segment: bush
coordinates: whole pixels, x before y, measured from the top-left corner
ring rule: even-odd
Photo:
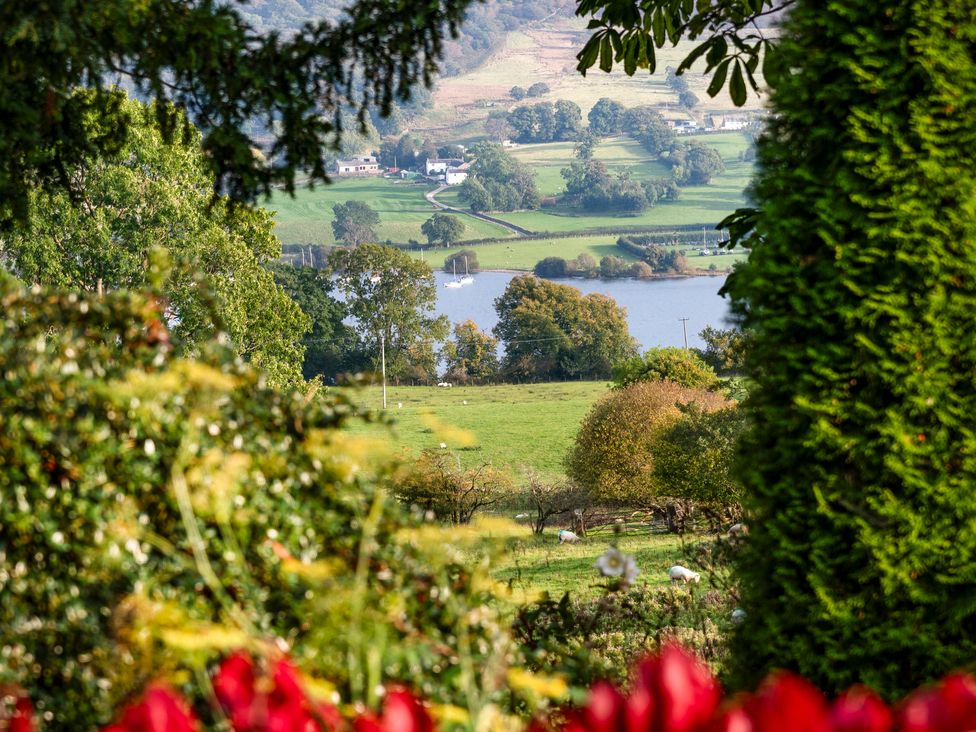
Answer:
[[[536,276],[551,279],[555,279],[568,277],[571,272],[568,261],[563,258],[559,257],[547,257],[537,262],[532,271]]]
[[[732,471],[738,440],[746,425],[743,411],[734,405],[709,412],[692,405],[682,408],[681,419],[660,433],[652,448],[655,477],[665,495],[688,500],[716,509],[725,521],[738,517],[742,494],[741,486],[733,476]]]
[[[492,506],[500,500],[511,484],[507,474],[487,464],[468,470],[462,469],[453,454],[443,450],[425,450],[418,459],[397,482],[396,494],[405,503],[415,505],[439,519],[449,521],[454,524],[468,524],[478,510]]]
[[[799,1],[785,17],[778,65],[792,72],[781,76],[772,99],[769,133],[758,142],[759,177],[751,190],[761,213],[749,262],[728,281],[734,307],[750,337],[747,372],[756,382],[745,404],[750,423],[739,466],[752,526],[747,554],[740,565],[745,608],[751,615],[736,638],[739,681],[747,684],[775,666],[794,669],[830,692],[863,681],[891,698],[976,659],[976,431],[975,247],[976,223],[972,207],[976,150],[972,143],[976,69],[971,43],[971,7],[957,1],[933,0],[920,13],[902,1],[887,6],[882,29],[876,2],[853,0],[842,6]]]
[[[0,292],[0,455],[0,598],[0,678],[26,690],[53,729],[86,730],[107,723],[116,704],[156,674],[186,675],[229,645],[286,638],[296,661],[333,680],[346,698],[366,698],[366,656],[377,661],[389,679],[422,676],[432,695],[446,699],[457,696],[457,659],[439,653],[458,620],[486,599],[468,586],[469,573],[445,554],[439,540],[435,552],[401,538],[408,521],[382,487],[394,465],[370,442],[341,429],[356,412],[343,398],[269,390],[261,374],[241,365],[225,347],[207,343],[193,361],[176,358],[165,323],[165,303],[157,297],[116,290],[101,297],[17,289],[5,284]],[[451,586],[451,597],[416,598],[435,586]],[[384,607],[396,597],[399,618],[393,626]],[[467,618],[464,631],[479,636],[483,625],[472,628]]]
[[[636,356],[614,365],[612,376],[615,388],[620,388],[642,381],[668,380],[678,385],[690,388],[710,388],[716,385],[718,380],[714,371],[691,349],[672,347],[650,348],[643,356]]]
[[[595,404],[583,421],[567,462],[568,476],[590,491],[595,501],[626,505],[647,506],[660,494],[661,485],[654,473],[653,447],[660,434],[680,420],[682,413],[678,405],[695,404],[705,411],[712,411],[727,406],[726,398],[712,392],[686,388],[668,381],[638,382],[611,392]]]
[[[472,249],[464,249],[447,256],[444,261],[443,271],[447,273],[457,273],[462,275],[466,272],[473,274],[481,271],[477,256],[477,252]]]

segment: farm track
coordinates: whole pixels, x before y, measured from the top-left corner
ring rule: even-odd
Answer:
[[[447,185],[441,185],[425,194],[425,198],[435,209],[465,215],[485,221],[499,226],[511,232],[518,237],[532,236],[535,232],[529,230],[515,225],[505,221],[479,212],[475,212],[456,208],[441,203],[436,200],[436,195],[446,189]]]

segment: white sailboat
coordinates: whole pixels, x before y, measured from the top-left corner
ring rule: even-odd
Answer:
[[[454,279],[445,283],[445,287],[452,288],[458,288],[462,287],[462,283],[458,280],[456,270],[456,260],[452,262],[454,273]]]
[[[465,274],[461,277],[459,281],[462,286],[472,284],[474,283],[474,278],[468,272],[466,255],[464,258],[465,270]]]

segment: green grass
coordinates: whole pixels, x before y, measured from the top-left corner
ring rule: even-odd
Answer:
[[[416,455],[425,448],[439,449],[441,441],[468,467],[488,462],[497,467],[509,466],[515,474],[526,466],[552,478],[563,475],[563,459],[573,443],[581,421],[591,406],[608,388],[606,382],[562,382],[558,383],[442,388],[432,387],[388,386],[388,403],[390,415],[397,421],[391,432],[394,445]],[[382,406],[381,389],[374,386],[353,393],[353,399],[375,410]],[[454,436],[439,429],[443,425],[469,430],[474,436],[474,444],[465,446]],[[358,432],[381,433],[386,428],[368,425],[355,427]]]
[[[426,185],[376,177],[372,178],[338,179],[330,185],[297,192],[294,199],[281,193],[265,206],[276,212],[276,234],[284,244],[298,243],[335,244],[331,226],[334,217],[332,205],[351,200],[362,201],[371,206],[380,215],[380,223],[376,228],[378,240],[405,243],[411,239],[426,241],[419,227],[436,212],[423,196],[430,188]],[[510,235],[504,228],[466,216],[461,218],[465,225],[464,238],[503,238]]]
[[[680,537],[672,534],[652,533],[650,527],[633,524],[618,536],[606,530],[588,535],[581,543],[559,545],[556,533],[561,526],[558,522],[546,529],[542,536],[531,535],[531,529],[526,528],[526,537],[503,557],[494,572],[495,578],[530,592],[546,592],[556,600],[569,590],[574,598],[591,598],[601,594],[597,584],[601,580],[594,565],[598,557],[605,552],[610,542],[614,542],[622,552],[633,555],[641,572],[634,585],[658,587],[670,585],[667,570],[675,564],[694,566],[685,546],[694,542],[697,537]],[[700,587],[705,587],[709,577],[703,572]]]
[[[513,239],[500,242],[474,245],[470,247],[477,253],[479,265],[484,270],[506,270],[531,271],[537,262],[547,257],[554,256],[571,259],[584,252],[590,254],[599,262],[602,257],[609,255],[617,256],[629,261],[636,261],[635,257],[615,246],[618,235],[604,234],[602,235],[561,237],[548,239]],[[741,254],[698,257],[690,245],[680,247],[689,253],[688,260],[691,268],[707,270],[710,264],[715,264],[717,269],[726,270],[735,262],[743,259],[745,255]],[[422,256],[435,268],[439,268],[446,257],[466,247],[428,250]],[[420,252],[413,252],[414,257],[420,257]]]

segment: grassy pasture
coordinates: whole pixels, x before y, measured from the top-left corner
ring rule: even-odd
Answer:
[[[533,535],[527,526],[524,537],[500,561],[494,573],[496,578],[528,592],[546,592],[556,600],[569,590],[574,598],[592,598],[601,594],[597,584],[601,580],[593,566],[598,557],[605,552],[610,542],[614,541],[621,551],[633,555],[641,572],[634,586],[664,587],[671,583],[666,571],[673,565],[695,566],[685,548],[698,537],[681,537],[671,534],[653,533],[650,527],[637,524],[628,526],[622,534],[616,536],[610,531],[591,532],[581,543],[559,545],[556,534],[561,525],[557,521],[540,536]],[[705,588],[709,579],[704,572],[700,584],[693,589]]]
[[[574,440],[581,421],[593,403],[608,390],[607,382],[558,382],[536,384],[441,388],[434,387],[388,386],[389,413],[397,421],[389,433],[394,447],[415,455],[428,448],[437,448],[442,441],[468,468],[488,461],[497,467],[508,466],[516,473],[525,466],[551,477],[563,476],[563,460]],[[382,407],[381,387],[373,386],[354,392],[353,399],[375,410]],[[450,426],[469,431],[473,436],[472,444],[466,444],[450,431]],[[388,428],[372,425],[362,425],[355,428],[359,433],[384,434]]]
[[[335,244],[331,226],[334,216],[331,206],[351,200],[364,201],[380,215],[380,223],[376,228],[379,240],[405,243],[411,239],[426,241],[419,227],[436,212],[423,196],[430,189],[426,185],[375,177],[338,179],[331,185],[318,187],[314,190],[299,190],[293,198],[281,193],[265,206],[276,212],[276,234],[284,244],[296,243]],[[461,218],[465,225],[464,238],[506,237],[510,233],[496,225],[465,216]]]

